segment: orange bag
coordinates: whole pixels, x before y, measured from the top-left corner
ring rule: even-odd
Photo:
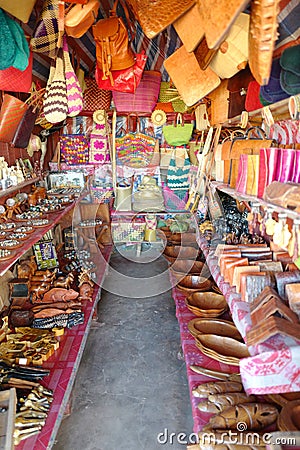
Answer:
[[[19,124],[25,113],[28,108],[28,105],[19,99],[15,97],[5,93],[3,97],[3,101],[1,106],[0,115],[0,142],[11,143],[13,139]]]
[[[79,38],[83,36],[93,24],[97,16],[100,4],[98,0],[88,0],[85,4],[79,3],[73,6],[67,13],[65,17],[65,30],[68,35],[75,38]]]

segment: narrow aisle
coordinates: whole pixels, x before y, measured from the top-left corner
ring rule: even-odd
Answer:
[[[179,328],[175,313],[175,307],[170,290],[161,294],[146,298],[129,298],[103,291],[101,300],[98,305],[99,322],[91,329],[73,390],[72,414],[63,420],[57,436],[56,450],[134,450],[185,449],[186,445],[179,444],[177,438],[178,433],[191,434],[193,426],[185,364],[181,357]],[[108,276],[108,286],[114,268],[132,279],[131,288],[134,293],[134,277],[155,276],[160,273],[164,273],[163,290],[168,282],[167,264],[162,257],[150,263],[141,264],[128,260],[116,252],[112,257],[110,270]],[[169,436],[175,432],[175,437]]]

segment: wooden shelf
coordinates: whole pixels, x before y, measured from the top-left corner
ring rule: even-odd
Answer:
[[[72,203],[56,213],[48,214],[49,223],[43,227],[38,228],[32,233],[28,237],[28,238],[21,247],[15,250],[13,255],[10,259],[0,262],[0,275],[3,275],[21,256],[25,253],[36,243],[42,238],[45,233],[51,229],[61,220],[64,215],[74,208],[76,202],[72,202]]]
[[[248,202],[257,203],[264,207],[269,208],[273,208],[274,212],[286,214],[292,220],[300,218],[300,213],[292,210],[266,201],[258,197],[241,193],[231,188],[227,185],[220,182],[212,181],[211,185],[220,191],[225,193],[238,200]]]
[[[289,98],[288,98],[272,104],[268,106],[272,114],[274,121],[282,120],[287,119],[291,119],[289,111]],[[253,111],[248,112],[249,120],[250,121],[262,123],[262,109],[258,109]],[[227,120],[222,124],[225,126],[229,126],[233,125],[237,126],[241,121],[241,115],[236,116]]]
[[[0,191],[0,198],[5,197],[10,194],[22,189],[23,188],[36,182],[40,180],[40,178],[38,177],[33,177],[35,178],[31,178],[23,182],[18,184],[19,185],[12,186],[6,189]]]

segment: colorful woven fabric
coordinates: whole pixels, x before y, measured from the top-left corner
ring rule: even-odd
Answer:
[[[84,135],[62,135],[60,138],[60,147],[61,161],[66,163],[69,165],[82,164],[86,164],[89,159],[89,143],[88,138]]]
[[[110,161],[110,154],[109,150],[107,137],[95,134],[94,134],[90,136],[89,162],[95,164],[102,164],[109,163]]]
[[[136,133],[130,132],[122,137],[116,139],[117,164],[126,166],[131,167],[145,167],[151,164],[154,155],[155,147],[157,143],[156,139],[151,136],[138,132]]]

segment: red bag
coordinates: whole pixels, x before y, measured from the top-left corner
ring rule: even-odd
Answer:
[[[97,63],[95,73],[95,77],[99,88],[106,90],[116,91],[123,92],[134,93],[141,80],[144,69],[147,61],[147,57],[144,51],[140,54],[137,54],[135,58],[135,62],[133,66],[126,69],[112,71],[112,75],[114,83],[113,86],[109,78],[103,80],[103,73]]]
[[[28,93],[31,87],[32,81],[32,74],[33,54],[30,50],[29,61],[27,68],[23,71],[19,70],[12,66],[0,71],[0,90],[4,91],[15,92],[24,92]]]
[[[261,104],[259,96],[260,92],[260,86],[258,82],[254,80],[249,83],[246,96],[245,104],[245,108],[248,112],[263,108],[263,105]]]

